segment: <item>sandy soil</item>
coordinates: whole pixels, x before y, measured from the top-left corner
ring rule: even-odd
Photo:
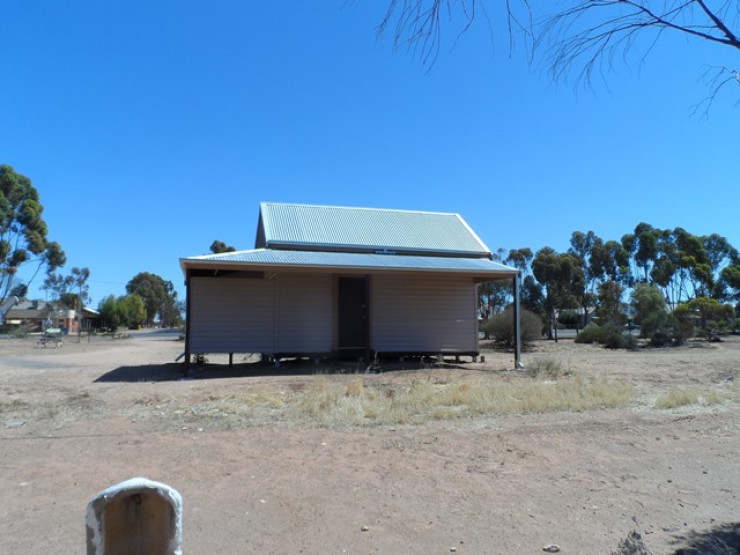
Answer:
[[[84,553],[84,515],[87,503],[102,489],[137,475],[164,482],[179,490],[184,499],[184,551],[191,554],[282,553],[542,553],[545,546],[555,543],[562,553],[611,553],[631,530],[639,530],[652,554],[671,553],[691,546],[704,553],[707,542],[733,543],[740,535],[740,405],[734,401],[669,409],[656,408],[654,399],[677,386],[720,391],[736,388],[740,375],[740,338],[734,337],[717,344],[635,352],[615,352],[565,341],[539,343],[524,361],[547,357],[578,375],[630,380],[636,387],[635,400],[630,407],[577,413],[519,414],[436,421],[415,425],[328,429],[300,423],[225,425],[197,419],[167,418],[167,407],[174,402],[192,403],[238,390],[265,391],[302,387],[318,378],[311,366],[211,368],[198,372],[195,380],[181,380],[180,367],[172,362],[184,349],[174,334],[142,333],[125,340],[71,338],[59,349],[37,347],[33,337],[0,341],[0,554]],[[486,363],[383,372],[383,380],[435,375],[446,380],[507,379],[511,356],[488,351]]]

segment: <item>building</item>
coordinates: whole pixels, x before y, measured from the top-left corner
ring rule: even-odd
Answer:
[[[79,332],[80,320],[77,311],[59,306],[57,304],[39,300],[20,300],[4,314],[4,323],[8,326],[16,326],[32,333],[41,332],[48,328],[60,329],[67,333],[73,334]],[[99,317],[98,311],[86,308],[82,308],[82,330],[87,331],[93,328]]]
[[[255,249],[179,259],[187,289],[185,361],[189,363],[191,355],[214,353],[257,353],[277,359],[298,356],[362,357],[443,354],[478,356],[477,283],[508,277],[517,285],[517,270],[495,262],[491,252],[459,214],[292,204],[261,203]]]

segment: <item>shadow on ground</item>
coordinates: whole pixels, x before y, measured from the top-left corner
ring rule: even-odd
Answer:
[[[740,554],[740,522],[735,522],[718,525],[706,531],[692,531],[677,537],[674,543],[680,547],[674,551],[674,555],[727,555]]]
[[[279,368],[268,362],[256,362],[236,363],[231,366],[224,364],[192,364],[188,372],[183,363],[168,363],[156,365],[120,366],[95,379],[95,383],[124,382],[164,382],[169,381],[232,378],[266,377],[273,376],[297,376],[366,373],[378,373],[382,372],[439,368],[481,371],[470,367],[464,362],[452,364],[431,362],[427,360],[410,360],[403,362],[382,362],[368,367],[365,363],[331,360],[325,360],[315,364],[304,359],[281,361]]]

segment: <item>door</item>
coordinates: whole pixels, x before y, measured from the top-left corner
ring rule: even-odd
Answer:
[[[367,282],[367,277],[339,277],[338,282],[338,348],[345,351],[354,350],[365,350],[367,346],[367,319],[368,315]]]

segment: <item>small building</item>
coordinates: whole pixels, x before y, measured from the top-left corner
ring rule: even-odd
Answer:
[[[5,315],[5,324],[9,326],[16,326],[30,332],[41,332],[46,327],[47,321],[53,318],[57,312],[56,307],[51,303],[40,300],[25,300],[21,300],[8,310]]]
[[[73,334],[79,331],[80,321],[79,314],[74,310],[59,306],[53,303],[40,300],[21,300],[5,313],[5,325],[10,326],[16,326],[32,333],[43,331],[48,328],[62,329],[68,333]],[[99,317],[99,312],[84,307],[81,312],[82,320],[82,331],[92,330]]]
[[[227,353],[257,353],[277,359],[298,356],[365,357],[445,354],[478,356],[477,283],[504,278],[512,279],[516,290],[518,270],[495,262],[489,249],[458,214],[397,210],[270,203],[261,203],[255,246],[252,250],[180,258],[187,294],[185,359],[188,363],[192,354]]]

